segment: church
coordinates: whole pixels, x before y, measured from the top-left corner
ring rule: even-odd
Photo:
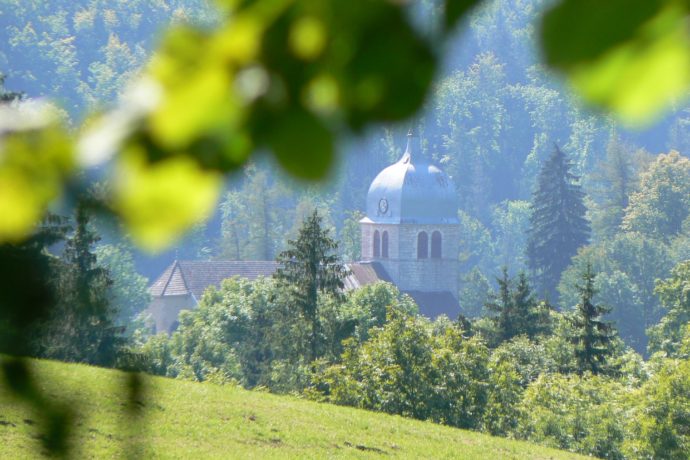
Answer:
[[[382,170],[371,183],[366,199],[366,216],[360,221],[361,237],[361,262],[346,264],[349,274],[344,283],[347,291],[369,284],[383,281],[392,283],[414,299],[423,315],[434,318],[444,314],[454,320],[460,312],[458,300],[458,254],[459,230],[457,194],[452,180],[441,170],[423,159],[419,146],[419,138],[410,132],[407,141],[407,147],[400,160]],[[156,332],[172,332],[177,326],[179,311],[195,308],[203,293],[210,286],[219,286],[223,279],[237,276],[252,280],[262,276],[271,276],[277,267],[276,261],[179,261],[175,260],[149,288],[152,300],[148,310],[154,320]]]

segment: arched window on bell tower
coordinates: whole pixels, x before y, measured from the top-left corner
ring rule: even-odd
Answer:
[[[442,258],[442,234],[438,231],[433,231],[431,239],[431,258],[435,258],[439,259]]]
[[[381,245],[380,234],[378,230],[375,230],[373,237],[373,257],[375,258],[379,258],[381,254],[380,247]]]
[[[382,234],[382,239],[381,243],[382,251],[382,258],[387,258],[389,257],[388,244],[389,240],[388,233],[387,231],[383,231]]]
[[[428,236],[426,232],[423,231],[418,234],[417,249],[417,255],[418,259],[424,259],[428,258]]]

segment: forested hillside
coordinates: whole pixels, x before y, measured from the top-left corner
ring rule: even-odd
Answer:
[[[31,97],[45,97],[57,100],[73,120],[80,120],[88,109],[103,108],[114,102],[124,87],[147,61],[164,28],[171,23],[187,21],[208,21],[212,12],[206,0],[114,1],[88,0],[69,2],[53,2],[13,0],[2,0],[0,15],[0,41],[4,44],[0,53],[0,69],[7,77],[6,85]]]

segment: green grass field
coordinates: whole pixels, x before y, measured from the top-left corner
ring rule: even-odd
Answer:
[[[143,423],[135,423],[126,416],[125,375],[121,372],[85,366],[44,361],[32,361],[41,388],[51,397],[67,402],[76,411],[75,430],[71,439],[72,453],[76,458],[120,458],[130,456],[135,448],[145,458],[417,458],[492,459],[551,459],[584,458],[569,453],[424,422],[349,408],[227,387],[161,378],[145,377],[146,394],[140,404],[143,409]],[[36,458],[41,452],[36,414],[31,413],[28,407],[11,398],[0,388],[0,459]]]

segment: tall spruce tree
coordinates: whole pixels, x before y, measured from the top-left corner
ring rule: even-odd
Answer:
[[[309,362],[319,357],[320,326],[319,321],[318,306],[319,294],[329,294],[340,297],[344,286],[343,281],[347,273],[345,268],[339,261],[337,254],[338,243],[329,237],[329,231],[321,226],[322,219],[315,210],[305,221],[299,231],[297,240],[288,240],[289,248],[278,255],[277,260],[280,265],[274,275],[281,283],[287,291],[292,304],[296,306],[309,324],[311,328]]]
[[[590,227],[585,215],[584,195],[578,182],[579,178],[571,172],[572,165],[560,149],[556,147],[553,153],[543,166],[538,177],[537,188],[532,197],[530,224],[528,231],[528,245],[527,249],[528,263],[540,292],[549,300],[554,301],[557,297],[556,289],[562,272],[566,269],[579,248],[589,241]]]
[[[66,219],[49,213],[30,237],[21,243],[14,244],[8,243],[0,244],[0,259],[6,263],[0,263],[0,329],[0,352],[19,356],[35,354],[35,342],[27,340],[28,336],[37,339],[39,325],[49,317],[59,297],[53,278],[54,278],[54,268],[57,258],[48,252],[48,248],[63,241],[68,230]]]
[[[573,331],[570,339],[574,346],[578,373],[582,374],[588,371],[594,374],[601,374],[606,369],[606,358],[612,354],[612,343],[615,333],[611,324],[602,320],[602,316],[610,312],[608,307],[594,304],[593,299],[596,294],[594,286],[595,275],[592,270],[591,264],[588,264],[582,276],[583,284],[577,286],[580,296],[580,300],[570,320]]]
[[[39,353],[44,356],[57,359],[109,366],[114,364],[123,341],[121,328],[115,327],[113,323],[117,313],[110,302],[109,290],[112,284],[109,272],[98,265],[96,256],[92,251],[93,246],[101,239],[89,228],[89,214],[86,203],[80,202],[76,208],[74,222],[75,226],[72,235],[67,239],[61,259],[55,263],[53,271],[59,300],[50,319],[43,327],[44,332],[39,339]]]

